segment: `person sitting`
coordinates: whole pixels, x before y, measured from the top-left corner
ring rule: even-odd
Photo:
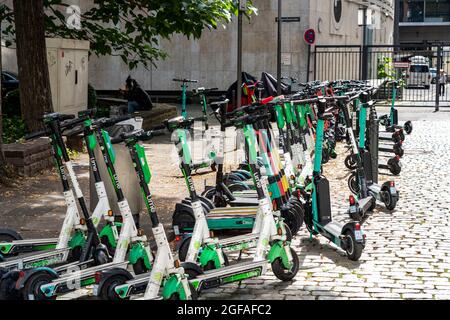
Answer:
[[[126,81],[125,90],[120,90],[128,101],[128,113],[131,114],[138,111],[147,111],[152,109],[153,105],[150,97],[145,90],[143,90],[136,80],[131,78],[129,75]]]

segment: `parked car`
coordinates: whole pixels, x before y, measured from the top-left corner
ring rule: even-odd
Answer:
[[[407,87],[424,87],[425,89],[429,89],[431,84],[431,75],[429,65],[429,59],[425,57],[421,56],[416,56],[411,58],[411,63],[406,77],[408,82],[406,83]]]
[[[431,83],[434,84],[436,83],[437,72],[437,68],[430,68],[429,71],[430,71],[431,79]]]
[[[19,88],[19,82],[17,74],[14,73],[9,71],[2,71],[2,95],[4,96],[9,92]]]

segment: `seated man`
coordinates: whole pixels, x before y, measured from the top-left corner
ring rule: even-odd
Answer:
[[[151,99],[144,89],[143,90],[137,82],[137,81],[128,76],[126,83],[125,90],[121,90],[124,94],[125,97],[128,101],[128,113],[131,114],[137,111],[151,110],[153,106]]]

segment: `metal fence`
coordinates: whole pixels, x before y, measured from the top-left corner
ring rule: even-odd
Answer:
[[[376,85],[380,85],[390,78],[402,79],[402,84],[398,98],[403,101],[409,101],[422,102],[431,106],[436,104],[449,105],[450,99],[450,45],[414,45],[404,46],[361,46],[355,45],[347,46],[343,45],[331,46],[316,46],[313,52],[314,80],[335,80],[346,79],[367,80]],[[447,84],[440,84],[440,72],[442,68],[447,75]],[[379,94],[388,99],[390,89],[382,87]]]

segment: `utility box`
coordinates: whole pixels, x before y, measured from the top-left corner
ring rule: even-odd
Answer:
[[[75,114],[87,108],[88,100],[88,58],[90,45],[89,41],[78,40],[58,38],[47,38],[46,42],[50,81],[54,111],[66,114]]]

